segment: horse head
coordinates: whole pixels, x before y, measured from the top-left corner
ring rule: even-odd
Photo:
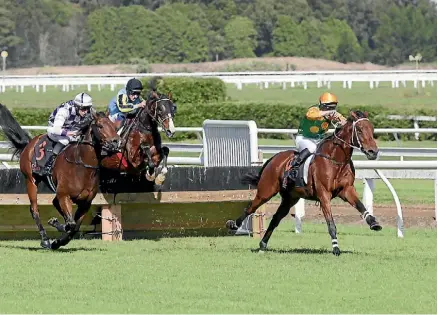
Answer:
[[[334,135],[338,140],[340,140],[348,145],[352,148],[356,148],[361,150],[366,156],[370,160],[375,160],[378,155],[378,148],[373,136],[374,130],[373,124],[371,122],[368,118],[368,113],[359,111],[351,111],[346,123],[343,126],[336,128]]]
[[[153,91],[147,101],[146,110],[150,117],[160,125],[165,132],[167,137],[172,137],[175,132],[175,128],[173,120],[174,116],[176,112],[176,105],[173,103],[171,93],[167,95],[159,94]]]
[[[108,152],[112,152],[117,151],[118,146],[120,137],[119,136],[114,128],[114,126],[110,119],[103,113],[97,112],[92,112],[84,122],[88,126],[88,130],[85,134],[86,139],[87,137],[91,142],[95,142],[104,150]]]

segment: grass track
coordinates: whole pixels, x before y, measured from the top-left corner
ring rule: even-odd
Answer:
[[[382,82],[378,88],[370,89],[368,83],[354,83],[352,89],[343,89],[341,83],[333,83],[330,90],[338,96],[340,103],[351,106],[362,105],[381,105],[393,108],[398,111],[402,109],[423,108],[436,109],[437,95],[436,87],[432,87],[428,84],[418,92],[410,81],[406,87],[392,88],[389,82]],[[284,103],[294,105],[302,105],[309,106],[316,103],[319,96],[327,88],[317,88],[315,84],[309,84],[307,91],[300,87],[282,89],[281,85],[274,85],[267,89],[261,89],[256,85],[245,85],[242,90],[238,90],[234,85],[227,84],[227,94],[232,100],[258,102],[262,101]],[[46,93],[38,92],[29,86],[25,88],[24,93],[16,92],[14,88],[7,88],[5,93],[1,93],[1,102],[10,108],[21,107],[53,108],[68,99],[80,92],[86,90],[86,86],[76,86],[74,90],[63,92],[60,87],[54,87],[48,86]],[[96,106],[105,107],[121,86],[116,87],[115,91],[111,91],[109,86],[103,86],[100,92],[94,85],[90,93]]]
[[[337,226],[342,256],[334,257],[331,253],[329,236],[325,224],[306,224],[302,235],[292,233],[289,220],[282,224],[272,237],[270,244],[271,251],[261,255],[250,251],[257,247],[257,241],[246,237],[162,239],[129,241],[118,243],[103,243],[99,241],[74,240],[66,249],[58,252],[39,250],[37,241],[0,241],[0,255],[3,259],[0,274],[3,284],[0,288],[0,309],[2,313],[342,313],[436,313],[436,230],[407,229],[405,239],[396,239],[394,229],[387,228],[377,234],[364,226]]]

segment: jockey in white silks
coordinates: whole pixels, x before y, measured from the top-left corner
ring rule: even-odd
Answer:
[[[91,122],[89,113],[93,105],[91,96],[86,93],[81,93],[76,95],[74,99],[63,103],[56,108],[51,114],[48,121],[47,136],[56,143],[53,150],[53,155],[50,157],[45,166],[45,173],[50,173],[52,165],[56,157],[65,146],[71,142],[76,140],[80,135],[79,126],[83,126],[86,120]]]

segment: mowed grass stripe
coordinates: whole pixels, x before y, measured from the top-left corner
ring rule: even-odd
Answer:
[[[64,251],[50,252],[39,250],[37,241],[16,241],[0,242],[0,254],[3,258],[0,273],[3,284],[0,288],[0,306],[2,313],[370,313],[436,313],[436,230],[408,229],[404,239],[396,239],[394,229],[386,228],[380,233],[372,232],[365,226],[338,225],[338,237],[343,254],[335,258],[331,253],[330,238],[325,224],[306,224],[302,235],[294,234],[288,221],[273,233],[270,244],[271,251],[260,255],[251,250],[258,247],[258,241],[247,237],[211,237],[126,241],[119,243],[104,243],[100,241],[74,240]]]

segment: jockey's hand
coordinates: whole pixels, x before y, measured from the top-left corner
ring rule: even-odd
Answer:
[[[146,101],[144,100],[139,104],[138,105],[139,108],[144,108],[146,105]]]
[[[73,137],[78,135],[78,131],[68,131],[67,134],[68,135],[66,136]]]

